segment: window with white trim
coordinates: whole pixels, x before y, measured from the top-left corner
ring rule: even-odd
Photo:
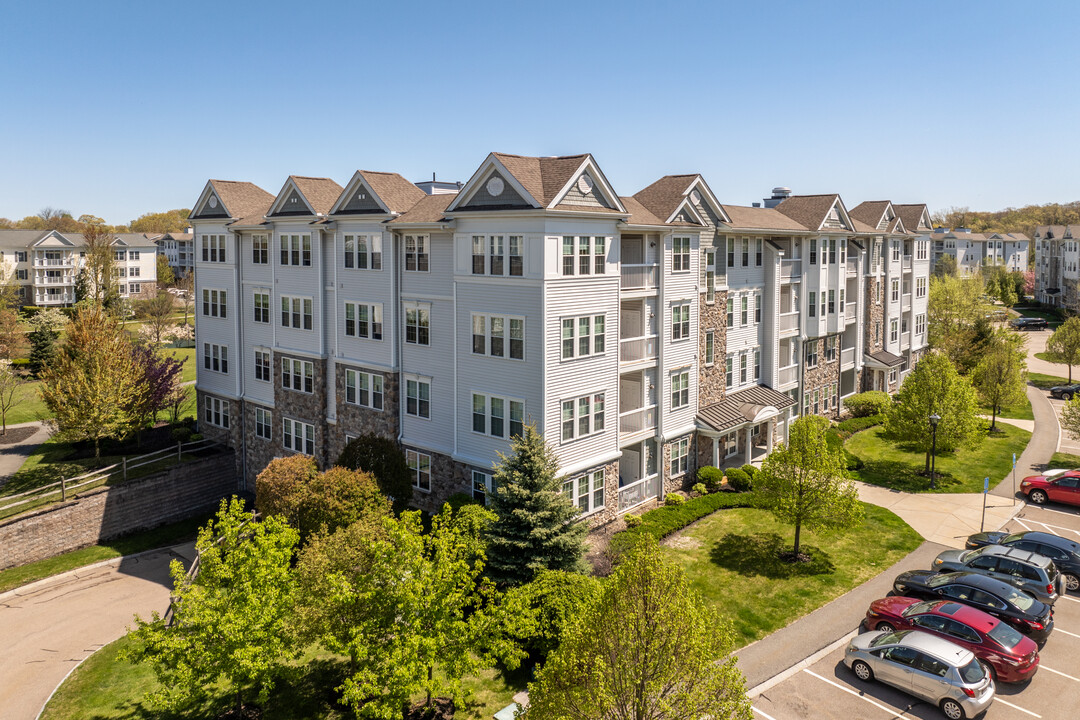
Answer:
[[[129,261],[138,261],[140,258],[140,251],[136,250],[130,250],[129,253]],[[997,246],[1000,247],[1000,242]]]
[[[921,335],[925,332],[926,324],[926,318],[924,314],[919,314],[915,316],[915,331],[917,335]]]
[[[750,239],[743,237],[741,243],[742,266],[746,268],[749,264],[749,245]]]
[[[313,329],[313,299],[308,297],[281,295],[281,327],[309,330]]]
[[[892,319],[890,322],[890,333],[889,337],[892,344],[898,341],[898,334],[899,330],[898,325],[898,320]]]
[[[670,466],[670,474],[672,477],[687,473],[688,468],[689,444],[689,438],[684,438],[671,443]]]
[[[344,305],[345,326],[344,331],[346,336],[377,340],[383,340],[382,304],[355,303],[346,301]]]
[[[807,368],[812,368],[817,367],[818,361],[818,342],[815,340],[808,340],[806,343],[805,355]]]
[[[731,237],[726,237],[725,239],[727,250],[727,268],[735,268],[735,245],[737,241],[737,238]]]
[[[371,373],[345,368],[345,399],[347,403],[379,410],[383,410],[384,396],[384,376],[379,373]]]
[[[225,235],[201,235],[201,253],[203,262],[226,262]]]
[[[226,429],[230,428],[229,401],[209,396],[204,396],[204,419],[208,424]]]
[[[285,449],[310,456],[314,456],[315,444],[315,432],[314,425],[283,417],[283,445]]]
[[[284,266],[301,266],[310,267],[312,263],[312,243],[310,234],[283,234],[279,236],[280,264]]]
[[[672,237],[672,272],[690,272],[690,237]]]
[[[754,314],[754,321],[756,324],[760,324],[762,319],[762,298],[761,293],[755,292],[753,296]]]
[[[523,435],[524,401],[522,400],[477,393],[473,393],[472,398],[473,407],[472,424],[472,432],[501,438],[510,438]]]
[[[562,420],[561,433],[561,438],[564,443],[583,437],[603,432],[605,425],[605,393],[596,393],[575,398],[563,400],[561,404],[561,416]]]
[[[272,414],[270,410],[256,406],[255,411],[255,436],[262,439],[268,440],[272,440]]]
[[[137,266],[129,268],[129,277],[140,277],[141,273],[141,269]]]
[[[312,393],[314,389],[313,378],[313,362],[289,358],[282,358],[282,387],[306,393]]]
[[[672,305],[672,341],[688,339],[690,336],[690,303]]]
[[[763,239],[759,238],[756,240],[756,244],[755,265],[758,267],[762,266],[763,256]]]
[[[27,262],[28,255],[28,251],[15,251],[16,261],[20,263]]]
[[[28,269],[17,269],[16,272],[16,279],[21,280],[28,280]]]
[[[748,377],[748,356],[746,352],[742,352],[739,356],[740,362],[739,372],[740,384],[744,384],[747,383]]]
[[[141,291],[141,283],[131,283],[128,287],[128,294],[139,294]]]
[[[420,345],[430,345],[430,303],[422,302],[407,301],[403,303],[405,326],[405,343]]]
[[[836,360],[837,338],[836,336],[828,336],[825,341],[825,362],[833,362]]]
[[[409,469],[413,487],[423,492],[431,492],[431,456],[411,450],[406,450],[407,465]]]
[[[734,456],[738,451],[738,431],[731,431],[722,437],[722,445],[725,459],[726,458]]]
[[[734,327],[735,307],[735,298],[730,296],[727,298],[726,317],[726,326],[730,328]]]
[[[252,236],[252,264],[268,264],[269,243],[267,234],[256,234]]]
[[[568,359],[603,354],[605,350],[605,316],[601,315],[562,318],[562,359]]]
[[[494,493],[493,475],[474,470],[472,472],[473,500],[481,503],[487,506],[489,498]]]
[[[204,288],[202,291],[202,314],[206,317],[214,317],[227,318],[226,290],[208,289]]]
[[[927,293],[927,278],[923,277],[917,277],[916,280],[916,290],[915,294],[916,298],[921,298],[926,297]]]
[[[759,381],[761,376],[761,353],[760,349],[754,349],[754,360],[753,377],[754,381]]]
[[[603,469],[593,472],[565,479],[562,492],[580,509],[582,516],[591,513],[604,507],[604,489],[605,481]]]
[[[816,316],[817,302],[816,304],[817,295],[816,291],[809,291],[808,310],[808,316],[812,318]]]
[[[726,356],[725,365],[725,387],[729,389],[733,387],[734,383],[734,355],[730,353]]]
[[[709,249],[704,252],[706,298],[706,303],[711,304],[715,303],[716,280],[715,282],[716,268],[716,251],[713,249]]]
[[[524,359],[524,318],[498,315],[472,314],[472,354],[485,355],[496,357],[508,357],[512,359]]]
[[[404,261],[406,271],[425,272],[429,272],[429,258],[428,237],[424,235],[406,235],[404,243],[405,244]]]
[[[344,252],[344,268],[349,269],[359,269],[382,270],[382,238],[380,233],[371,235],[365,234],[347,234],[343,236]]]
[[[891,279],[891,302],[897,302],[899,299],[900,282],[899,279]]]
[[[676,371],[670,375],[671,396],[671,409],[676,409],[689,406],[689,371]]]
[[[592,274],[603,275],[606,270],[606,260],[607,238],[602,236],[564,236],[562,240],[562,276],[580,275],[585,276]]]
[[[406,415],[422,418],[430,418],[430,379],[413,376],[406,376]]]
[[[835,296],[835,289],[828,289],[828,313],[833,315],[836,311]]]
[[[228,373],[228,350],[227,346],[210,343],[204,343],[204,369],[224,373]]]
[[[254,353],[254,359],[255,379],[268,382],[272,382],[271,369],[271,350],[255,348]]]
[[[253,321],[259,323],[270,323],[270,290],[267,288],[258,288],[253,291]]]
[[[715,346],[714,331],[708,330],[705,335],[704,361],[707,368],[714,364],[715,354]]]
[[[808,257],[811,265],[817,264],[817,238],[811,238],[810,241]]]
[[[749,321],[749,295],[743,295],[740,299],[740,317],[742,326],[746,326]]]
[[[888,383],[892,384],[896,383],[897,379],[897,370],[894,368],[889,371]]]

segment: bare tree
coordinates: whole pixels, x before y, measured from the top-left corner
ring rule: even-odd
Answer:
[[[6,415],[24,399],[22,388],[26,382],[14,372],[9,361],[3,361],[0,365],[0,422],[2,426],[0,433],[6,435]]]
[[[115,268],[115,251],[113,247],[114,237],[102,224],[85,224],[82,230],[85,246],[85,256],[83,269],[87,275],[87,295],[94,303],[106,308],[112,308],[119,299]]]
[[[136,318],[146,321],[146,326],[152,334],[155,346],[161,344],[162,336],[169,327],[175,324],[173,317],[173,296],[165,290],[159,290],[154,298],[139,301],[136,306]]]
[[[57,208],[47,206],[40,211],[37,215],[44,223],[44,228],[48,230],[61,230],[70,224],[71,218],[70,212]]]
[[[184,314],[184,324],[186,325],[188,321],[188,317],[191,310],[194,299],[194,271],[189,271],[179,279],[176,285],[178,289],[182,291],[180,297],[183,306]]]

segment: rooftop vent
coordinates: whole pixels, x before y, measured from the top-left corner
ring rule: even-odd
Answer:
[[[780,204],[784,200],[791,196],[792,192],[790,188],[783,186],[773,187],[772,193],[772,197],[764,200],[764,206],[767,208],[773,208]]]

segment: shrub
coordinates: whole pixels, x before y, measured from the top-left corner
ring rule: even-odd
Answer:
[[[204,439],[202,434],[198,433],[193,433],[190,438],[190,442],[195,442],[200,441]]]
[[[850,418],[837,423],[835,427],[840,437],[845,440],[854,434],[872,427],[880,425],[884,422],[884,415],[880,414],[875,414],[867,416]]]
[[[170,434],[172,439],[177,442],[189,442],[193,434],[191,429],[189,427],[181,425],[181,426],[173,428]]]
[[[395,511],[400,512],[407,508],[412,499],[412,483],[405,455],[393,440],[372,434],[365,434],[355,439],[345,447],[337,460],[336,465],[353,470],[361,470],[373,475],[381,492],[392,500]]]
[[[844,401],[844,405],[856,418],[885,413],[892,404],[893,400],[887,393],[880,391],[869,391],[854,395]]]
[[[709,492],[716,492],[721,489],[724,473],[718,468],[711,466],[703,466],[697,472],[697,479],[706,486]]]
[[[714,493],[689,500],[677,505],[660,507],[644,513],[639,524],[617,533],[611,539],[610,548],[614,555],[620,555],[635,544],[643,534],[660,540],[703,517],[723,508],[746,507],[760,507],[760,497],[755,493],[748,493]]]
[[[666,494],[664,502],[665,506],[675,506],[683,504],[686,502],[686,498],[679,494],[674,492]]]
[[[507,602],[521,601],[533,611],[536,625],[529,637],[516,638],[533,662],[543,662],[551,651],[559,646],[563,634],[580,611],[590,605],[599,596],[601,587],[600,581],[588,575],[556,570],[542,570],[534,580],[510,591],[506,597]]]
[[[733,468],[726,471],[726,475],[730,486],[736,491],[743,492],[752,489],[752,482],[748,473],[739,468]]]
[[[692,491],[700,495],[707,494],[708,491],[704,483],[698,482],[692,486]]]
[[[747,474],[752,484],[755,479],[760,471],[759,468],[751,464],[744,464],[740,469]]]
[[[623,518],[628,528],[633,528],[637,527],[641,525],[643,521],[641,515],[629,514],[624,515]]]
[[[471,494],[463,492],[457,492],[447,498],[446,503],[450,505],[453,512],[456,513],[464,506],[473,504],[482,505],[483,503],[473,498]]]

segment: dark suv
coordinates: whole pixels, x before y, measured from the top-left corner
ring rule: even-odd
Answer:
[[[998,545],[988,545],[974,550],[948,550],[939,554],[932,564],[931,569],[938,572],[955,572],[972,571],[1009,583],[1027,592],[1042,602],[1051,605],[1055,603],[1062,589],[1062,580],[1057,569],[1049,558],[1026,550]]]
[[[1014,329],[1018,330],[1043,329],[1048,327],[1048,323],[1044,318],[1030,317],[1020,317],[1012,320],[1010,324]]]
[[[1050,558],[1062,575],[1066,589],[1075,593],[1080,591],[1080,543],[1050,533],[1035,531],[1027,531],[1011,534],[1000,532],[988,532],[971,535],[965,544],[968,549],[974,549],[988,545],[998,545],[1017,548]]]
[[[1072,384],[1068,385],[1056,386],[1050,388],[1050,395],[1053,397],[1062,399],[1068,402],[1075,395],[1080,393],[1080,384]]]

